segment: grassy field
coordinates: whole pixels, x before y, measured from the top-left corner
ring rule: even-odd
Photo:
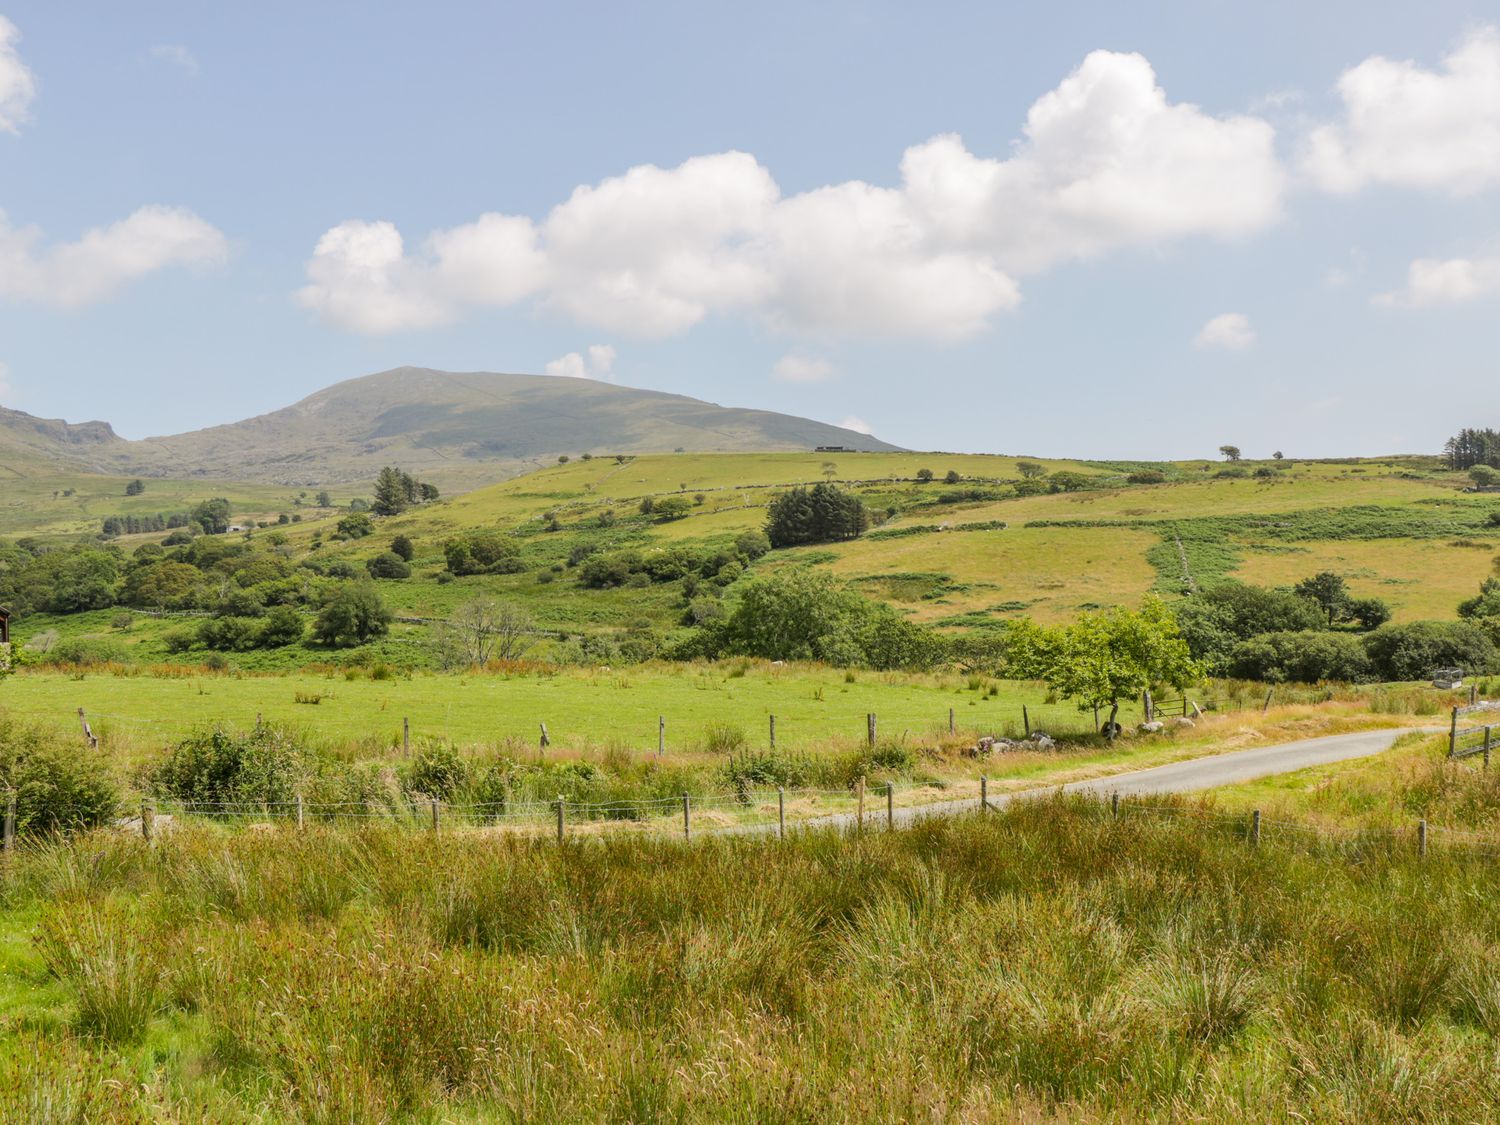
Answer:
[[[262,1122],[1140,1120],[1479,1121],[1500,1113],[1500,967],[1491,940],[1500,922],[1500,868],[1441,850],[1420,861],[1408,843],[1326,844],[1285,833],[1248,848],[1242,818],[1131,813],[1115,821],[1098,805],[1045,802],[891,833],[797,835],[786,841],[711,840],[690,846],[636,838],[564,846],[485,836],[402,832],[176,832],[154,846],[110,833],[22,853],[0,887],[0,1120]]]

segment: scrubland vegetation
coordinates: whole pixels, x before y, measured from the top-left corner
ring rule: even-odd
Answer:
[[[1407,839],[1323,842],[1268,832],[1251,848],[1243,819],[1133,812],[1111,821],[1107,807],[1048,802],[901,831],[677,844],[632,838],[569,845],[376,829],[359,832],[177,833],[152,846],[109,834],[24,852],[6,869],[1,980],[9,1013],[0,1040],[0,1118],[31,1121],[913,1120],[1138,1119],[1482,1120],[1496,1114],[1499,965],[1492,950],[1500,892],[1494,861],[1436,849],[1420,860]]]

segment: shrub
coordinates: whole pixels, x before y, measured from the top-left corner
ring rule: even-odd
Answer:
[[[659,521],[670,521],[682,518],[688,515],[691,511],[693,504],[688,498],[679,496],[670,496],[656,502],[652,513]]]
[[[314,624],[314,634],[324,645],[339,646],[363,644],[387,633],[392,615],[371,582],[365,581],[341,585],[328,598]]]
[[[518,573],[526,568],[520,558],[520,546],[514,539],[491,530],[477,530],[448,541],[443,545],[447,569],[456,576],[487,573]]]
[[[1290,681],[1312,683],[1328,680],[1344,682],[1362,682],[1372,678],[1374,667],[1359,639],[1345,634],[1316,631],[1270,633],[1240,642],[1230,653],[1227,664],[1230,676],[1273,683]]]
[[[45,662],[53,664],[72,664],[86,667],[125,662],[129,659],[128,650],[120,641],[104,637],[75,637],[62,640],[45,655]]]
[[[0,714],[0,789],[15,789],[17,798],[17,834],[30,837],[87,830],[109,824],[118,812],[119,792],[102,756],[81,754],[72,746],[65,746],[37,728],[23,726]]]
[[[305,758],[285,729],[264,724],[249,731],[237,732],[216,726],[180,740],[151,773],[150,783],[157,793],[187,802],[203,804],[269,803],[282,804],[295,800],[298,784],[306,771]]]
[[[740,534],[735,541],[735,552],[749,562],[754,562],[771,551],[771,544],[764,531],[752,530]],[[1495,514],[1500,518],[1500,513]]]
[[[397,553],[390,551],[375,556],[366,562],[366,570],[373,579],[408,579],[412,572],[407,562]]]
[[[162,640],[165,650],[170,654],[180,654],[189,650],[196,644],[197,638],[196,630],[186,627],[180,627],[168,631],[163,634]]]
[[[369,516],[362,512],[352,512],[339,520],[336,527],[338,533],[347,538],[363,538],[373,533],[374,526]]]
[[[1421,621],[1407,624],[1383,626],[1364,637],[1365,648],[1381,679],[1403,681],[1427,679],[1436,668],[1455,666],[1472,675],[1489,673],[1500,665],[1495,644],[1483,629],[1469,622]]]
[[[414,545],[412,540],[405,535],[398,535],[393,538],[389,550],[405,562],[410,563],[414,556]]]
[[[278,606],[271,610],[261,623],[257,639],[258,646],[266,648],[278,648],[298,643],[302,640],[304,628],[302,616],[297,610],[289,606]]]
[[[259,623],[253,618],[234,616],[206,618],[198,627],[198,641],[205,647],[221,651],[248,651],[258,646],[260,637]]]
[[[1128,483],[1139,485],[1150,485],[1163,483],[1167,480],[1165,472],[1157,470],[1138,470],[1126,475]]]
[[[449,801],[468,784],[471,772],[468,762],[460,756],[452,745],[440,743],[428,743],[419,747],[405,774],[406,790],[443,801]]]

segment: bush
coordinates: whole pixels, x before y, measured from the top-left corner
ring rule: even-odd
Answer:
[[[278,727],[262,725],[246,732],[234,732],[218,726],[181,739],[151,773],[150,784],[159,795],[199,804],[271,803],[284,804],[294,802],[300,781],[306,773],[305,757],[287,732]]]
[[[740,534],[735,541],[735,551],[748,562],[754,562],[771,551],[771,544],[764,531],[752,530]],[[1500,512],[1495,515],[1500,516]]]
[[[1360,682],[1373,678],[1373,665],[1359,639],[1345,634],[1316,631],[1270,633],[1240,642],[1230,653],[1227,664],[1230,676],[1272,683],[1291,682],[1315,683],[1321,681]]]
[[[258,647],[271,648],[285,647],[302,641],[304,629],[302,615],[295,609],[289,606],[278,606],[270,611],[261,623],[257,639]]]
[[[1129,473],[1126,478],[1129,484],[1144,485],[1160,484],[1166,482],[1166,474],[1158,470],[1141,470]]]
[[[652,514],[660,521],[671,521],[685,517],[691,512],[693,505],[689,498],[678,496],[670,496],[656,502]]]
[[[366,570],[372,578],[397,580],[409,578],[412,572],[407,562],[398,554],[392,550],[375,556],[366,562]]]
[[[342,585],[332,593],[314,623],[314,634],[322,643],[332,646],[358,645],[387,634],[392,615],[371,582],[365,581]]]
[[[414,545],[412,540],[405,535],[398,535],[393,538],[389,550],[405,562],[410,563],[414,556]]]
[[[336,526],[338,533],[347,538],[363,538],[373,533],[374,526],[369,516],[361,512],[353,512],[339,520]]]
[[[101,756],[80,754],[74,746],[62,744],[35,728],[25,727],[0,714],[0,789],[15,789],[17,798],[17,833],[20,837],[66,834],[108,825],[118,813],[119,791]]]
[[[491,530],[477,530],[446,542],[443,547],[448,571],[456,575],[519,573],[526,568],[520,558],[520,546],[514,539]]]
[[[1399,681],[1426,680],[1436,668],[1455,666],[1470,675],[1485,674],[1496,670],[1500,662],[1494,642],[1482,628],[1469,622],[1422,621],[1407,624],[1383,626],[1363,638],[1366,650],[1381,679]]]
[[[260,624],[253,618],[233,616],[208,618],[198,626],[198,641],[205,647],[220,651],[247,651],[258,647],[260,636]]]
[[[181,627],[170,630],[163,634],[162,641],[166,652],[170,654],[181,654],[191,649],[197,643],[197,635],[195,630],[187,627]]]
[[[428,743],[419,747],[405,774],[405,789],[442,801],[449,801],[468,784],[471,772],[469,765],[450,744]]]
[[[45,654],[45,662],[52,664],[69,664],[87,667],[128,661],[129,655],[126,646],[119,641],[103,637],[76,637],[63,640]]]

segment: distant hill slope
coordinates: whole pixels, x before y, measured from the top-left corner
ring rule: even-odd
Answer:
[[[35,455],[88,471],[243,480],[309,485],[371,479],[382,465],[395,464],[447,487],[469,487],[554,461],[562,454],[691,451],[798,451],[831,444],[875,452],[899,448],[841,427],[774,412],[724,407],[683,396],[577,379],[479,372],[453,373],[406,367],[337,383],[289,407],[251,419],[185,434],[134,441],[121,440],[105,423],[69,424],[36,419],[16,411],[0,410],[0,451]]]

